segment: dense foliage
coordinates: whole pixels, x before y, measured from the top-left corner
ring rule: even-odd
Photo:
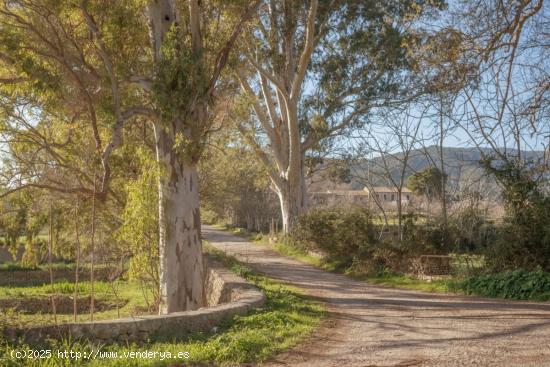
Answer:
[[[550,300],[550,273],[539,270],[531,272],[524,269],[518,269],[516,270],[493,274],[490,274],[469,278],[459,285],[467,294],[473,294],[491,297],[495,297],[522,300],[533,300],[546,301]]]
[[[438,218],[430,220],[411,213],[405,214],[402,219],[404,236],[400,239],[395,225],[384,225],[369,209],[358,207],[327,208],[311,210],[300,216],[297,226],[292,235],[293,244],[296,248],[319,250],[326,255],[326,260],[353,271],[370,273],[388,269],[400,272],[406,272],[411,270],[410,266],[414,259],[422,255],[446,255],[452,252],[483,254],[495,234],[493,225],[486,222],[479,211],[471,207],[453,213],[445,228]]]
[[[129,265],[129,280],[137,280],[147,285],[153,292],[153,303],[158,306],[160,301],[158,291],[160,283],[160,276],[158,266],[159,251],[158,244],[158,195],[157,190],[159,171],[158,165],[149,151],[138,150],[136,157],[140,171],[136,178],[126,184],[127,196],[126,205],[121,215],[123,222],[116,232],[116,244],[121,248],[121,252],[130,258]]]
[[[257,231],[268,230],[270,221],[279,218],[278,199],[270,187],[270,183],[265,175],[264,168],[255,159],[254,154],[249,148],[222,136],[211,137],[211,145],[216,147],[205,152],[199,165],[202,219],[208,223],[224,223]]]
[[[523,267],[533,269],[540,265],[545,271],[550,271],[550,221],[550,198],[546,191],[548,167],[543,164],[515,159],[499,160],[489,158],[483,162],[485,169],[495,177],[502,188],[502,196],[506,211],[499,237],[491,244],[488,250],[488,258],[494,270],[512,269]]]
[[[304,246],[319,249],[326,253],[331,260],[339,263],[345,266],[351,265],[354,260],[363,259],[371,255],[376,243],[375,233],[372,222],[372,215],[368,210],[361,208],[354,208],[350,210],[334,208],[330,208],[306,212],[300,216],[296,227],[292,235],[293,239]]]
[[[429,200],[436,199],[440,199],[445,191],[444,189],[448,176],[435,166],[431,166],[421,171],[414,173],[409,177],[407,187],[416,194],[426,196]]]

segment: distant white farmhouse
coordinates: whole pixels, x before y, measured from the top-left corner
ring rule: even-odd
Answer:
[[[371,192],[366,186],[362,191],[366,192],[370,199],[376,200],[381,203],[388,203],[397,202],[398,198],[398,190],[395,188],[384,187],[380,186],[381,187],[373,187]],[[404,204],[408,203],[413,199],[413,195],[412,191],[407,188],[402,188],[401,193],[401,202]]]
[[[381,205],[385,207],[390,207],[397,206],[398,196],[398,190],[394,188],[385,187],[379,186],[381,187],[373,187],[372,191],[366,187],[362,190],[328,190],[324,191],[310,192],[310,200],[312,205],[326,205],[330,206],[347,204],[362,205]],[[412,191],[404,187],[401,191],[401,202],[403,206],[407,205],[414,199]]]

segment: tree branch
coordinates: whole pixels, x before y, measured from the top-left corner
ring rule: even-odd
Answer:
[[[294,100],[298,98],[302,85],[311,57],[314,47],[315,35],[314,37],[316,13],[317,15],[318,0],[311,0],[311,3],[308,15],[306,27],[306,38],[304,47],[298,65],[296,74],[293,81],[290,95],[290,99]]]
[[[288,92],[284,86],[283,82],[279,78],[263,68],[252,56],[247,53],[244,54],[246,58],[259,73],[265,77],[274,84],[274,85],[284,98],[287,102],[289,97]]]
[[[274,169],[273,165],[268,156],[254,138],[251,137],[251,133],[240,124],[237,126],[239,131],[243,137],[252,148],[257,156],[260,160],[266,169],[271,179],[275,185],[280,187],[281,183],[280,177]]]
[[[245,23],[249,20],[256,11],[260,3],[260,0],[256,0],[252,5],[247,8],[244,14],[239,21],[233,30],[230,36],[216,58],[215,68],[212,76],[210,80],[208,94],[212,93],[215,87],[217,81],[221,73],[227,62],[229,55],[238,36],[241,32],[243,28]]]

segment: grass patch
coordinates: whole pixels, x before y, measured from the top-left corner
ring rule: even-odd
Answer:
[[[193,366],[216,365],[221,366],[261,362],[296,344],[312,332],[324,316],[325,311],[321,305],[305,296],[297,289],[284,285],[256,273],[233,258],[225,256],[222,252],[213,249],[206,245],[210,252],[227,267],[256,285],[266,294],[267,299],[264,307],[257,309],[245,316],[236,316],[225,320],[216,332],[193,334],[182,340],[162,341],[152,341],[144,345],[110,346],[96,345],[92,342],[84,342],[72,343],[68,341],[52,342],[47,346],[53,350],[69,350],[87,352],[101,348],[102,353],[115,352],[119,355],[133,351],[141,351],[164,352],[165,359],[160,360],[160,356],[152,359],[105,359],[70,361],[54,357],[48,360],[15,360],[9,357],[13,348],[21,349],[25,346],[4,343],[0,348],[0,366],[60,366],[77,365],[110,367],[119,366],[168,366],[182,363]],[[189,352],[189,358],[185,359],[174,358],[180,352]]]
[[[104,303],[122,306],[118,308],[115,306],[107,310],[94,312],[94,319],[99,320],[111,319],[136,315],[147,313],[149,305],[143,294],[142,286],[138,283],[122,281],[114,282],[102,282],[96,281],[94,285],[95,299]],[[52,294],[72,296],[75,287],[73,283],[64,281],[55,283],[53,292],[50,284],[32,286],[0,287],[0,303],[4,300],[23,300],[27,298],[48,300]],[[0,309],[0,326],[15,327],[23,327],[27,325],[45,325],[53,323],[54,318],[49,309],[49,303],[45,302],[47,311],[34,313],[19,312],[15,309]],[[78,297],[86,297],[90,295],[91,287],[90,281],[78,283]],[[74,321],[72,314],[57,314],[58,323],[65,323]],[[77,321],[82,322],[89,321],[91,316],[87,313],[77,315]]]
[[[455,281],[451,280],[436,280],[428,281],[419,279],[412,276],[390,273],[381,273],[374,276],[359,276],[358,278],[366,281],[371,284],[379,285],[394,288],[415,290],[419,290],[428,292],[441,293],[453,292],[455,289]]]
[[[32,271],[39,270],[41,269],[37,266],[25,266],[18,262],[8,262],[0,264],[0,271]]]
[[[0,264],[0,272],[3,271],[49,271],[50,267],[48,264],[41,264],[36,266],[32,265],[24,265],[19,262],[15,262],[7,262]],[[76,264],[71,262],[56,262],[51,264],[51,269],[54,271],[64,271],[62,270],[70,271],[68,270],[74,271],[76,268]],[[114,265],[107,264],[96,264],[95,269],[112,268]],[[85,263],[80,265],[80,271],[82,272],[89,271],[90,264]]]
[[[33,286],[0,287],[0,299],[18,297],[48,295],[53,293],[62,294],[73,294],[75,289],[75,284],[71,282],[63,281],[61,282],[53,283],[53,289],[51,284],[45,284]],[[94,284],[94,292],[100,295],[113,293],[112,283],[102,282],[95,281]],[[91,284],[88,280],[83,282],[79,282],[77,292],[80,294],[89,294],[91,290]],[[120,282],[119,286],[132,287],[126,282]]]
[[[285,242],[277,242],[271,247],[277,252],[283,255],[289,256],[301,261],[315,266],[322,267],[325,265],[320,257],[314,256],[306,251],[290,244]],[[268,244],[263,240],[255,242],[261,242],[266,245]]]

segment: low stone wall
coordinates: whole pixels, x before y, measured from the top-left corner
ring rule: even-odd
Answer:
[[[220,324],[224,318],[235,315],[245,315],[253,308],[261,306],[265,301],[265,295],[258,289],[241,278],[230,272],[220,264],[208,258],[207,262],[206,287],[207,302],[209,306],[195,311],[178,312],[166,315],[156,315],[140,316],[92,322],[63,324],[56,326],[48,326],[32,328],[24,330],[11,330],[8,336],[12,338],[22,338],[28,342],[42,341],[47,338],[69,337],[73,339],[84,338],[107,343],[118,342],[141,342],[150,339],[168,339],[185,336],[190,333],[200,331],[209,331],[214,327]]]

